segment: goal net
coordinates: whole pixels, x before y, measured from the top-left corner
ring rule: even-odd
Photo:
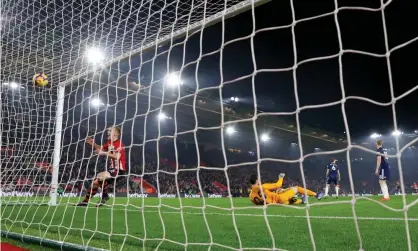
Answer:
[[[411,232],[416,222],[414,207],[418,200],[407,195],[418,186],[411,178],[404,180],[400,155],[407,149],[412,151],[403,156],[408,161],[413,159],[417,132],[402,134],[395,119],[387,130],[395,130],[392,135],[375,134],[358,139],[351,135],[345,104],[350,99],[364,99],[347,93],[343,69],[343,56],[362,56],[384,60],[392,93],[393,89],[389,54],[398,51],[417,38],[389,49],[386,14],[397,1],[378,1],[372,4],[359,3],[355,6],[337,2],[302,4],[292,1],[244,0],[166,0],[18,1],[0,1],[1,56],[0,65],[0,155],[0,206],[1,236],[63,250],[362,250],[415,250],[418,240]],[[376,15],[382,33],[378,36],[385,46],[379,53],[361,49],[348,49],[344,45],[345,11]],[[373,197],[381,192],[374,174],[376,165],[375,142],[378,138],[384,140],[385,151],[392,164],[393,183],[387,184],[397,196],[386,204]],[[274,189],[277,194],[295,191],[284,203],[254,205],[249,199],[250,179],[254,174],[261,183],[276,182],[281,173],[285,174],[283,187]],[[316,202],[326,185],[325,172],[331,158],[338,158],[342,180],[338,188],[330,187],[328,200]],[[107,190],[104,182],[96,189],[97,177],[116,165],[124,169]],[[31,78],[37,73],[46,73],[50,84],[43,87],[34,85]],[[379,241],[375,235],[383,226],[385,221],[392,232],[401,233],[394,241],[386,232]],[[111,128],[120,128],[116,135],[124,145],[116,149]],[[367,100],[377,106],[393,105],[398,99],[392,94],[388,104]],[[322,85],[323,78],[317,75],[328,75],[333,84]],[[323,40],[314,39],[330,30],[334,33]],[[325,97],[313,91],[327,92],[329,96],[319,101],[311,97]],[[330,123],[341,125],[338,129],[327,127]]]
[[[21,85],[19,80],[13,79],[6,79],[2,81],[1,130],[2,134],[1,149],[2,170],[1,181],[1,191],[2,201],[17,202],[16,198],[20,196],[27,198],[38,192],[45,194],[49,189],[51,183],[52,173],[52,159],[53,153],[56,98],[53,91],[49,90],[36,91],[31,85]]]

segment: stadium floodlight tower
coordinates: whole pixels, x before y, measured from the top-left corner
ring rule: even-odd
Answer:
[[[61,156],[61,152],[62,134],[63,130],[62,127],[63,125],[65,90],[66,83],[62,83],[58,85],[57,95],[58,93],[55,121],[55,134],[52,167],[52,175],[50,189],[50,199],[48,204],[51,206],[57,206],[57,197],[58,181],[59,167]],[[105,55],[101,49],[96,47],[91,47],[86,49],[85,56],[89,64],[93,65],[93,69],[96,69],[97,65],[101,63],[105,60]],[[90,101],[92,106],[99,107],[104,104],[101,102],[99,98],[92,98]]]
[[[164,120],[168,118],[165,114],[165,113],[162,112],[158,114],[158,118],[160,121]]]
[[[229,135],[234,135],[232,134],[236,133],[236,131],[234,127],[232,126],[230,126],[226,128],[226,133]]]
[[[181,79],[178,74],[174,73],[168,73],[165,78],[165,82],[168,86],[173,87],[175,87],[183,84]]]
[[[237,97],[231,97],[230,99],[232,100],[230,101],[239,102],[239,98]]]
[[[48,207],[38,207],[40,199],[51,206],[58,205],[57,192],[59,184],[69,187],[75,182],[83,187],[89,173],[81,174],[79,163],[79,153],[84,152],[84,146],[78,147],[72,140],[79,142],[91,134],[90,126],[94,127],[94,133],[104,131],[106,126],[122,125],[127,121],[142,123],[136,110],[142,110],[142,106],[131,106],[131,102],[138,105],[138,101],[133,96],[125,95],[120,85],[124,81],[129,84],[133,77],[139,83],[146,64],[145,60],[136,60],[153,51],[157,61],[162,55],[158,51],[161,46],[175,48],[174,41],[200,34],[210,26],[248,11],[271,0],[245,0],[215,1],[162,1],[147,1],[146,5],[133,0],[117,4],[104,0],[79,1],[75,4],[56,4],[52,1],[30,1],[28,5],[18,4],[14,1],[1,1],[1,15],[16,14],[2,20],[2,41],[0,63],[0,83],[9,83],[0,85],[0,134],[0,147],[3,141],[16,152],[9,162],[1,161],[3,165],[11,164],[11,174],[8,178],[14,194],[26,189],[35,200],[13,195],[9,196],[11,200],[2,198],[1,227],[7,223],[7,232],[1,231],[2,236],[10,236],[16,230],[20,240],[31,240],[41,244],[47,241],[57,249],[75,248],[77,240],[70,231],[57,241],[48,233],[52,227],[43,228],[40,232],[37,226],[54,223],[48,219],[63,218],[59,225],[69,230],[74,229],[73,225],[68,223],[60,208],[51,211]],[[178,89],[182,82],[182,74],[168,70],[166,84]],[[103,109],[103,114],[94,113],[80,105],[88,94],[90,107],[101,108],[111,102],[115,110]],[[35,73],[40,72],[48,76],[49,85],[41,86],[30,84]],[[38,172],[49,179],[34,180],[31,173],[38,161],[46,169]],[[81,235],[81,242],[93,250],[95,245],[100,246],[102,241],[93,236],[89,242]],[[20,205],[36,202],[36,206],[27,210],[15,209],[16,202]],[[147,100],[149,109],[155,109],[156,99],[149,94]],[[105,103],[92,98],[108,94]],[[122,115],[117,105],[132,109]],[[25,219],[25,228],[19,228],[17,219]],[[234,128],[227,127],[225,133],[232,134],[237,133]],[[140,141],[131,137],[131,142],[124,142],[127,146]],[[130,249],[129,244],[122,242],[121,250]],[[31,233],[39,233],[38,236],[24,237]],[[168,122],[173,118],[159,115]],[[235,233],[239,235],[238,228],[234,222]],[[19,124],[13,121],[14,116],[20,120]],[[145,249],[148,242],[145,237],[143,243]],[[34,185],[26,183],[30,177]],[[195,91],[195,98],[202,88]],[[25,35],[27,31],[32,31],[30,36]],[[34,214],[46,216],[41,219]],[[84,221],[88,222],[90,217],[84,217]],[[9,202],[14,206],[4,206]],[[113,237],[116,232],[112,232],[109,236]],[[104,83],[97,86],[94,82]],[[212,239],[208,245],[214,245]],[[153,66],[153,71],[160,70]],[[81,20],[77,23],[70,20]],[[205,205],[202,210],[205,216]],[[183,62],[182,71],[186,67]],[[78,250],[86,250],[85,246]],[[59,174],[60,169],[65,172]]]
[[[17,89],[19,86],[19,84],[15,82],[12,82],[9,84],[10,88],[15,89]]]
[[[396,130],[392,132],[392,136],[393,136],[397,137],[402,135],[404,133],[402,131]]]
[[[270,139],[269,135],[267,133],[263,133],[260,138],[262,142],[268,142]]]
[[[88,62],[94,66],[104,61],[105,57],[105,55],[103,51],[100,48],[96,47],[91,47],[86,50],[86,54],[85,55]]]
[[[91,106],[95,107],[99,107],[105,104],[102,102],[101,101],[99,98],[91,98],[90,102]]]
[[[369,136],[373,139],[377,139],[375,138],[381,137],[381,134],[375,133],[373,133]]]

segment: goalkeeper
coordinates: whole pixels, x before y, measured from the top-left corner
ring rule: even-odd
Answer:
[[[286,189],[282,189],[283,179],[285,174],[281,173],[279,176],[279,180],[275,183],[267,183],[263,184],[258,180],[257,175],[252,175],[250,179],[251,186],[250,199],[254,204],[259,205],[264,205],[264,200],[260,188],[264,189],[263,190],[264,196],[266,199],[266,204],[300,204],[305,202],[305,191],[308,196],[314,196],[319,200],[323,198],[324,193],[316,193],[312,191],[298,186],[294,186]],[[298,193],[302,195],[302,199],[296,199],[295,197]]]

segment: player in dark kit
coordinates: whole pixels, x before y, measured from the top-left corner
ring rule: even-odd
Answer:
[[[401,192],[401,185],[399,181],[396,183],[395,192],[396,194],[400,194]]]
[[[63,189],[60,185],[57,190],[57,194],[61,197],[63,194]]]
[[[125,152],[124,145],[119,138],[121,133],[120,129],[117,127],[113,127],[108,129],[108,141],[102,146],[95,143],[92,138],[87,138],[86,142],[94,147],[95,153],[101,156],[106,156],[109,158],[107,171],[102,172],[98,173],[92,184],[92,188],[88,190],[84,200],[77,206],[87,206],[90,199],[92,197],[96,194],[99,188],[102,188],[102,197],[100,202],[95,206],[99,207],[103,205],[109,198],[108,192],[111,185],[114,184],[117,177],[124,174],[126,170],[126,157]]]
[[[382,148],[383,143],[381,139],[376,141],[377,152],[381,154],[377,156],[377,162],[375,174],[379,177],[379,184],[380,184],[383,195],[382,201],[390,200],[388,188],[386,181],[390,180],[390,165],[388,161],[387,152],[384,152],[383,147]]]
[[[327,181],[325,189],[325,197],[328,197],[329,189],[330,185],[333,184],[335,188],[337,199],[339,195],[339,184],[338,184],[341,179],[341,178],[338,166],[337,165],[337,161],[336,159],[332,159],[330,164],[328,164],[326,173],[326,177]]]

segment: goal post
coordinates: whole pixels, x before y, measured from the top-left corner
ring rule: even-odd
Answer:
[[[50,193],[50,197],[49,206],[57,206],[57,199],[58,179],[59,167],[61,159],[62,141],[62,131],[64,111],[65,86],[61,85],[57,87],[58,93],[56,109],[55,124],[54,148],[53,152],[52,169],[52,176]]]
[[[402,75],[391,71],[399,51],[418,40],[418,36],[398,44],[388,39],[394,15],[389,13],[395,9],[405,17],[408,8],[393,8],[394,3],[407,5],[403,0],[349,1],[209,0],[0,0],[0,236],[61,250],[158,250],[162,251],[191,250],[323,250],[336,249],[359,250],[416,250],[418,240],[411,231],[418,221],[418,200],[415,195],[406,195],[413,171],[403,173],[401,165],[417,156],[418,131],[402,134],[396,118],[404,115],[394,107],[418,87],[395,89],[391,79]],[[393,125],[376,124],[392,133],[377,132],[357,137],[369,124],[361,119],[373,120],[374,112],[380,121],[393,119]],[[385,102],[363,97],[359,89],[378,94],[387,78],[390,89],[390,102]],[[390,113],[368,111],[366,103],[381,108],[391,108]],[[32,80],[34,76],[48,77],[50,83],[43,85]],[[365,83],[374,81],[375,70],[380,88],[368,88]],[[370,33],[383,30],[376,40],[366,37]],[[366,102],[350,110],[347,102]],[[392,195],[389,202],[388,186],[398,193]],[[362,19],[362,14],[374,16],[374,20]],[[391,169],[394,183],[388,184]],[[387,149],[379,148],[382,138]],[[359,37],[362,28],[368,32]],[[413,186],[418,194],[418,181]],[[371,68],[380,64],[379,71]]]
[[[48,200],[43,199],[35,201],[26,196],[30,194],[44,194],[49,188],[51,184],[52,172],[54,134],[56,105],[54,103],[57,97],[51,89],[47,89],[40,91],[30,85],[19,85],[15,79],[9,81],[11,82],[2,81],[1,86],[1,159],[1,173],[0,177],[1,185],[1,204],[6,205],[11,203],[20,205],[37,203],[40,204],[47,204]],[[24,199],[20,198],[20,200],[18,195],[26,195]]]
[[[137,22],[134,29],[125,23],[124,29],[130,36],[123,34],[121,40],[117,41],[119,25],[112,24],[95,42],[93,34],[87,38],[82,35],[100,31],[98,19],[101,15],[92,16],[88,9],[93,7],[75,3],[49,3],[43,7],[41,2],[33,2],[35,13],[20,11],[27,8],[22,2],[4,1],[0,4],[1,35],[0,86],[1,97],[0,112],[1,132],[0,147],[9,148],[16,151],[13,156],[22,157],[22,161],[1,159],[2,165],[10,164],[10,169],[1,169],[0,205],[2,218],[1,236],[17,239],[52,247],[85,250],[86,246],[66,243],[44,235],[38,237],[27,231],[23,233],[15,233],[13,227],[17,219],[7,213],[15,213],[19,216],[20,209],[24,211],[26,216],[32,214],[24,208],[38,212],[41,205],[52,206],[50,213],[60,204],[57,195],[57,190],[62,180],[60,170],[63,158],[63,134],[69,115],[66,110],[71,96],[75,91],[70,87],[79,84],[84,85],[88,82],[95,82],[95,76],[107,71],[113,65],[137,55],[150,51],[157,50],[159,46],[167,44],[201,31],[207,27],[254,8],[272,0],[233,0],[229,1],[154,1],[159,10],[152,13],[153,1],[141,1],[144,5],[137,6],[139,10],[132,11],[137,1],[127,1],[131,12],[126,18],[137,18],[136,22],[145,17],[140,25],[146,25],[145,30],[151,20],[159,11],[162,15],[166,8],[175,14],[169,16],[169,23],[152,24],[158,28],[150,33],[144,32],[141,37],[135,37],[133,30],[137,29]],[[92,65],[83,53],[86,48],[96,45],[101,46],[107,55]],[[74,20],[74,24],[79,26],[77,31],[65,30],[73,26],[68,22],[72,9],[86,13],[79,19],[90,18],[95,21],[84,25]],[[31,79],[36,72],[43,72],[48,75],[50,84],[46,88],[32,86]],[[34,194],[40,197],[33,199],[14,197],[17,193],[26,193],[28,187],[31,192],[35,186],[38,190]],[[96,0],[96,4],[108,3],[99,7],[107,9],[111,1]],[[21,142],[4,142],[4,138],[14,139],[20,137]],[[191,4],[188,11],[183,9],[183,4]],[[128,45],[122,44],[131,38],[133,42]],[[109,19],[122,14],[116,11]],[[91,90],[92,95],[97,93],[101,90]],[[10,116],[15,116],[17,120],[10,120]],[[26,99],[19,103],[16,98]],[[55,26],[50,26],[52,21],[56,22]],[[33,141],[24,138],[34,137]],[[38,187],[44,189],[40,194]],[[22,125],[13,123],[22,121]],[[16,105],[22,110],[15,110]],[[87,250],[97,250],[91,247]]]

